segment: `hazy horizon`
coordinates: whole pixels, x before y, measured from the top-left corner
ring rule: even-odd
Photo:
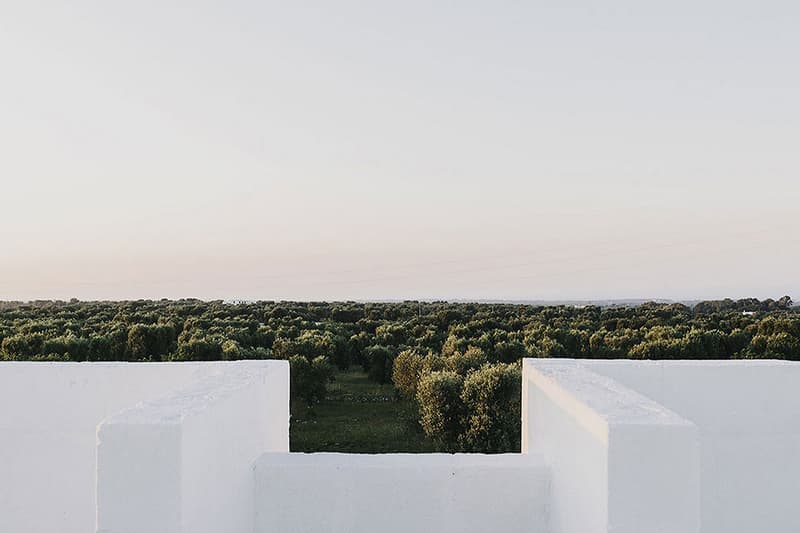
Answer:
[[[800,4],[785,2],[672,2],[665,6],[628,1],[606,6],[585,0],[568,5],[466,2],[455,6],[438,2],[366,3],[195,2],[188,8],[169,1],[126,4],[91,1],[51,2],[9,1],[0,5],[0,52],[4,76],[0,94],[0,300],[178,298],[272,300],[574,300],[764,298],[800,295],[798,230],[800,107],[800,72],[796,67],[800,38]]]

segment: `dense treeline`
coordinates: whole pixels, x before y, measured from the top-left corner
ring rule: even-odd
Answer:
[[[800,359],[800,312],[788,296],[777,300],[728,300],[701,302],[691,308],[681,304],[646,304],[636,307],[583,307],[453,303],[335,303],[263,302],[239,304],[193,300],[105,302],[0,302],[0,354],[4,360],[139,361],[190,360],[287,359],[292,364],[294,397],[312,404],[323,397],[334,366],[343,369],[359,364],[377,383],[394,382],[399,393],[419,403],[421,426],[445,450],[504,451],[519,446],[519,360],[524,357],[628,358],[641,359],[760,358]]]

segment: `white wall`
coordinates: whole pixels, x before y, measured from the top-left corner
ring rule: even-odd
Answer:
[[[98,429],[98,455],[97,476],[98,505],[97,522],[100,533],[253,533],[253,467],[256,459],[266,451],[288,453],[289,415],[289,385],[288,362],[282,361],[229,363],[219,375],[212,375],[166,397],[131,408],[103,422]]]
[[[320,453],[316,454],[266,454],[258,461],[255,472],[256,492],[256,533],[406,533],[415,531],[445,533],[483,533],[494,531],[509,533],[548,533],[548,471],[538,456],[514,454],[506,455],[389,454],[369,455]]]
[[[526,359],[523,363],[523,453],[540,453],[551,470],[551,524],[553,533],[627,533],[658,532],[691,533],[699,530],[698,436],[692,423],[611,379],[591,371],[578,361]]]
[[[449,532],[520,531],[531,533],[796,533],[800,528],[795,496],[800,493],[800,364],[781,362],[667,362],[528,360],[523,363],[522,455],[401,455],[289,454],[289,370],[287,362],[191,363],[0,363],[0,532],[52,533],[136,533],[404,532],[408,530]]]
[[[163,364],[6,362],[0,364],[0,531],[35,533],[87,533],[95,528],[95,470],[96,426],[105,417],[140,400],[164,394],[195,379],[204,369],[195,364]]]
[[[583,363],[589,368],[606,375],[649,397],[693,422],[698,427],[700,442],[701,513],[703,533],[751,533],[755,531],[787,533],[800,531],[800,514],[797,503],[800,492],[800,363],[778,361],[671,361],[667,362],[594,361]]]
[[[96,508],[97,425],[105,418],[140,401],[160,397],[204,379],[220,370],[221,363],[81,363],[0,362],[0,531],[34,533],[86,533],[95,530]],[[163,440],[152,441],[154,449],[161,450]],[[163,435],[167,441],[175,435]]]

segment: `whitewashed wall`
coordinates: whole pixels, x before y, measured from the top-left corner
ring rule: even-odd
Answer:
[[[800,491],[800,363],[780,361],[591,361],[586,367],[608,376],[669,408],[697,426],[700,442],[701,529],[703,533],[750,533],[758,531],[773,533],[795,533],[800,531],[800,509],[797,504]]]
[[[282,361],[229,363],[222,370],[168,396],[133,407],[103,422],[98,429],[98,453],[97,476],[98,506],[97,519],[98,533],[252,533],[254,510],[253,468],[257,458],[265,452],[288,452],[289,418],[289,396],[288,363]]]
[[[0,531],[34,533],[86,533],[96,530],[97,425],[106,418],[143,400],[161,397],[218,373],[225,363],[44,363],[0,362]],[[288,397],[280,400],[286,407],[286,420],[280,431],[282,449],[288,450]],[[288,368],[283,366],[285,386],[282,393],[288,396]]]
[[[164,394],[193,380],[204,369],[194,364],[169,365],[159,364],[146,365],[117,363],[44,363],[9,362],[0,364],[0,531],[35,533],[85,533],[95,530],[95,504],[96,426],[105,417],[140,400]]]
[[[523,454],[498,455],[403,455],[289,454],[289,370],[287,362],[147,364],[107,363],[0,363],[0,532],[52,533],[161,533],[258,533],[395,531],[573,533],[796,533],[800,528],[795,496],[800,492],[800,364],[781,362],[669,362],[525,360],[523,364]]]
[[[523,363],[523,453],[540,453],[551,470],[551,533],[641,533],[646,532],[691,533],[699,531],[699,506],[698,437],[696,426],[675,413],[607,377],[592,371],[578,361],[525,359]]]
[[[369,455],[320,453],[316,454],[265,454],[256,465],[256,533],[375,533],[435,532],[440,533],[548,533],[549,478],[547,469],[538,456],[514,454],[489,456],[477,454],[393,454]]]

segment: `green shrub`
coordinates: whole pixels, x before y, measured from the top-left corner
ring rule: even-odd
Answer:
[[[679,342],[674,340],[657,340],[653,341],[645,341],[634,346],[629,350],[628,357],[631,359],[640,359],[644,360],[651,359],[673,359],[677,358],[681,351]]]
[[[421,378],[433,372],[439,371],[448,370],[448,367],[446,359],[431,352],[426,355],[422,355],[418,349],[409,349],[398,354],[393,363],[392,372],[392,381],[402,396],[408,399],[416,400],[418,387]]]
[[[334,352],[332,358],[333,364],[340,370],[348,370],[353,360],[353,347],[349,341],[349,339],[340,335],[338,335],[333,338],[334,344]]]
[[[193,339],[186,342],[179,343],[177,351],[173,358],[174,360],[187,361],[201,361],[222,360],[222,348],[219,342],[214,340],[198,339]]]
[[[381,384],[390,383],[392,378],[392,366],[394,358],[394,352],[386,346],[374,345],[365,349],[363,355],[363,362],[364,369],[367,373],[370,380]]]
[[[503,341],[499,342],[494,345],[495,360],[504,363],[513,363],[527,356],[524,344],[518,341],[512,340],[510,341]]]
[[[420,423],[425,434],[436,442],[441,448],[453,451],[457,449],[458,438],[463,429],[464,406],[461,397],[464,378],[454,372],[448,371],[437,371],[423,376],[419,382],[417,392],[417,399],[420,411]]]
[[[464,379],[461,397],[466,412],[464,432],[460,436],[461,447],[470,451],[493,452],[520,452],[521,414],[521,370],[518,364],[487,365],[471,373]]]
[[[241,355],[241,358],[244,359],[263,360],[274,359],[274,355],[271,350],[272,349],[261,347],[253,347],[253,348],[244,350]]]
[[[423,369],[425,358],[415,350],[411,349],[402,352],[396,357],[393,363],[392,380],[395,386],[403,397],[413,400],[416,396],[417,386],[421,376]]]
[[[281,336],[275,339],[272,344],[272,350],[276,358],[281,359],[288,359],[292,356],[297,355],[304,355],[313,359],[318,356],[325,356],[331,358],[335,357],[336,346],[333,336],[329,333],[325,333],[315,330],[308,330],[295,337],[291,337]]]
[[[470,371],[478,369],[488,362],[487,355],[479,348],[471,346],[464,352],[456,352],[452,355],[445,358],[448,369],[463,376],[467,375]]]
[[[29,359],[40,353],[42,349],[44,338],[41,334],[19,334],[4,338],[0,346],[6,360],[24,360]]]
[[[759,334],[755,335],[750,343],[749,352],[749,357],[754,358],[764,358],[791,359],[795,360],[800,359],[800,342],[796,337],[784,332],[779,332],[771,335]]]
[[[224,360],[236,360],[243,359],[243,353],[244,351],[239,344],[239,343],[234,340],[227,340],[221,344],[222,358]]]
[[[467,339],[465,339],[453,334],[450,334],[445,341],[442,347],[441,354],[444,357],[448,357],[453,355],[457,352],[462,352],[467,349]]]
[[[448,369],[446,358],[436,354],[430,353],[424,358],[422,371],[420,375],[425,375],[437,371],[443,371]]]
[[[289,357],[291,381],[291,396],[311,405],[324,399],[328,383],[332,377],[333,369],[326,356],[318,356],[312,360],[300,355]]]

